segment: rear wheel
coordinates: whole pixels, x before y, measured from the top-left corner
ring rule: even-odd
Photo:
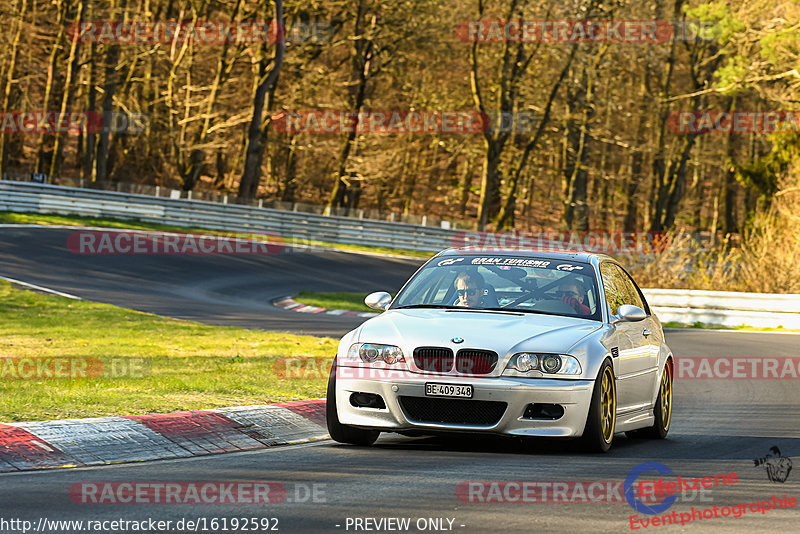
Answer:
[[[601,367],[595,382],[590,408],[582,439],[584,447],[588,452],[607,452],[610,448],[613,441],[615,430],[617,401],[615,380],[611,364],[607,359]]]
[[[659,389],[658,397],[655,404],[654,413],[654,424],[649,427],[632,431],[625,434],[629,437],[636,438],[661,439],[665,439],[670,428],[673,399],[672,384],[672,365],[666,364],[663,371]]]
[[[343,424],[339,420],[336,405],[336,389],[335,385],[336,377],[336,365],[334,361],[330,374],[327,388],[326,411],[326,416],[327,428],[332,439],[338,442],[356,445],[371,445],[376,441],[380,433],[379,431],[361,429]]]

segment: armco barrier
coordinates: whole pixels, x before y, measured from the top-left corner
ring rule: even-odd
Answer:
[[[800,329],[800,294],[772,294],[692,290],[643,289],[644,294],[661,321],[691,324],[698,322],[710,325],[732,327],[743,325],[758,327],[773,327],[782,326],[789,329]]]
[[[260,232],[278,235],[286,240],[305,239],[335,243],[356,244],[433,252],[452,246],[455,231],[440,228],[404,223],[321,215],[214,202],[156,197],[136,194],[9,181],[0,181],[0,211],[27,212],[46,214],[73,214],[93,217],[134,218],[147,222],[166,224],[182,227],[196,227],[235,232]],[[645,289],[645,294],[662,322],[695,323],[732,327],[742,325],[800,329],[800,295],[782,295],[685,290]]]
[[[0,180],[0,211],[69,214],[93,217],[134,218],[143,221],[185,227],[198,227],[231,232],[260,232],[278,235],[285,239],[306,239],[345,244],[356,244],[435,252],[451,246],[455,233],[450,230],[413,224],[311,214],[232,204],[225,204],[203,201],[154,197],[143,195]]]

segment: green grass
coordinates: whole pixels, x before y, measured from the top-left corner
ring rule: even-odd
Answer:
[[[732,327],[715,325],[710,325],[699,322],[690,325],[676,322],[667,322],[662,325],[665,328],[696,328],[701,329],[724,330],[760,331],[771,332],[800,332],[800,329],[787,329],[780,325],[777,327],[755,327],[744,324]]]
[[[184,227],[154,223],[144,222],[134,219],[95,218],[78,216],[64,216],[14,213],[10,212],[0,212],[0,223],[11,224],[34,224],[101,227],[186,233],[227,234],[231,233],[195,227]],[[317,246],[355,252],[367,252],[388,255],[396,255],[423,258],[430,258],[434,253],[419,251],[393,248],[334,243],[298,238],[286,241],[297,245],[312,246]],[[242,229],[241,234],[246,237],[248,229]]]
[[[315,357],[330,360],[335,354],[338,342],[334,339],[204,325],[198,323],[161,317],[108,305],[38,294],[17,289],[0,280],[0,396],[0,421],[11,422],[62,418],[155,413],[325,397],[326,380],[321,373],[311,379],[286,379],[276,375],[274,366],[278,357]],[[7,358],[100,358],[108,370],[112,359],[135,358],[116,362],[138,362],[145,371],[134,376],[86,378],[11,379]]]
[[[357,311],[364,312],[377,312],[364,304],[364,299],[367,295],[362,293],[344,292],[322,292],[300,291],[298,295],[292,299],[303,304],[325,308]]]

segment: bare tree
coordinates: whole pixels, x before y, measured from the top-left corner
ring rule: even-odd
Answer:
[[[250,122],[248,126],[245,163],[238,194],[239,198],[251,198],[256,195],[260,181],[262,161],[271,120],[270,112],[286,49],[286,41],[284,31],[283,0],[275,0],[275,16],[274,20],[275,42],[275,50],[271,58],[267,55],[267,43],[263,43],[259,48],[259,56],[257,78],[253,93],[253,110]],[[262,118],[265,102],[268,112],[266,117]],[[268,70],[270,63],[272,67]]]

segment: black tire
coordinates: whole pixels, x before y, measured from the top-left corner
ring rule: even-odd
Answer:
[[[610,361],[606,360],[601,366],[594,385],[590,407],[583,435],[581,439],[583,447],[587,452],[607,452],[612,445],[615,431],[616,415],[616,385],[612,367]],[[604,386],[611,389],[604,390]],[[605,386],[604,377],[607,377]],[[605,409],[605,418],[603,412]]]
[[[335,361],[330,374],[327,388],[326,405],[326,416],[327,428],[332,439],[341,443],[366,446],[373,444],[380,435],[380,431],[370,430],[365,430],[340,423],[336,406],[336,393],[335,389],[336,369]]]
[[[667,363],[664,368],[659,385],[659,393],[656,400],[654,411],[654,424],[649,427],[632,431],[626,432],[626,437],[637,439],[665,439],[670,429],[673,399],[672,380],[673,376],[671,364]]]

